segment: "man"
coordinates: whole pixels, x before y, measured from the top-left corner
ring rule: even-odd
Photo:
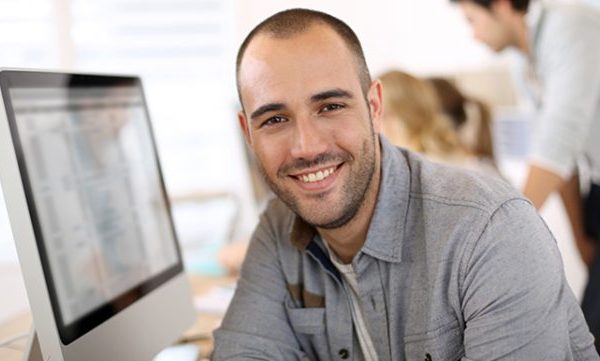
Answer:
[[[600,351],[600,257],[596,256],[596,242],[600,234],[600,218],[598,214],[600,207],[600,187],[592,185],[584,208],[581,201],[577,164],[585,161],[590,169],[593,184],[600,184],[600,86],[600,13],[593,8],[579,4],[540,4],[536,7],[530,7],[528,0],[456,0],[471,24],[475,37],[497,52],[510,47],[517,49],[529,59],[529,66],[527,78],[538,107],[537,118],[524,193],[539,210],[552,192],[559,192],[564,203],[572,226],[574,237],[582,259],[590,269],[590,275],[582,305],[586,319],[596,339],[596,346]]]
[[[220,328],[215,333],[215,360],[249,359],[274,360],[584,360],[599,360],[576,300],[567,286],[554,240],[529,203],[506,185],[427,162],[417,155],[394,147],[379,135],[382,115],[382,87],[379,81],[371,82],[360,43],[350,28],[340,20],[316,11],[297,9],[280,12],[261,23],[248,36],[238,52],[237,71],[238,89],[243,110],[239,114],[240,124],[265,177],[278,198],[269,204],[252,238],[234,297]]]

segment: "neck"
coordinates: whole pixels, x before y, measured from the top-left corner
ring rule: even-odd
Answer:
[[[354,257],[361,249],[366,239],[367,234],[375,208],[379,191],[381,175],[381,159],[379,142],[376,143],[376,167],[364,200],[356,215],[344,226],[334,229],[317,229],[322,238],[326,241],[328,245],[335,253],[342,262],[346,264],[351,263]]]

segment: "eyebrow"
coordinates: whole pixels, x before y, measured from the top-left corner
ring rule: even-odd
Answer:
[[[250,117],[251,119],[255,119],[268,112],[281,110],[285,108],[285,105],[281,103],[270,103],[261,106],[253,112],[251,113]]]
[[[317,102],[332,98],[346,98],[350,99],[353,98],[353,94],[351,92],[341,89],[332,89],[330,90],[324,91],[311,96],[310,100],[314,103]],[[279,111],[287,107],[282,103],[270,103],[261,106],[251,113],[250,118],[253,120],[261,116],[266,113],[274,111]]]
[[[311,102],[317,102],[329,99],[330,98],[348,98],[350,99],[354,97],[352,93],[348,91],[341,89],[337,88],[339,89],[334,89],[325,91],[311,96]]]

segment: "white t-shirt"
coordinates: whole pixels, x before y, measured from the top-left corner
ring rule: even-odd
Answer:
[[[362,312],[359,289],[358,286],[357,277],[352,264],[344,264],[330,248],[325,240],[324,243],[329,253],[331,261],[343,276],[345,290],[350,294],[351,304],[351,311],[354,324],[354,330],[358,339],[362,355],[357,359],[367,361],[378,361],[378,357],[371,338]]]

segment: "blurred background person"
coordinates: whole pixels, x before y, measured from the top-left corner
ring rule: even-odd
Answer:
[[[401,71],[393,70],[382,74],[379,78],[383,84],[384,111],[383,126],[384,135],[396,145],[424,154],[432,160],[468,169],[488,175],[501,176],[494,164],[491,137],[488,127],[484,141],[490,148],[480,152],[487,154],[481,162],[478,151],[479,134],[467,135],[473,129],[468,129],[467,116],[457,115],[457,122],[445,113],[435,88],[431,83]],[[468,142],[462,143],[461,133]],[[480,128],[473,128],[478,132]]]
[[[600,259],[597,254],[597,241],[600,235],[600,148],[600,66],[600,48],[597,43],[600,32],[600,11],[581,3],[531,3],[527,0],[451,0],[457,2],[472,27],[474,37],[497,52],[510,48],[516,49],[528,59],[528,67],[523,74],[537,107],[536,124],[529,161],[527,178],[523,192],[539,210],[551,193],[559,192],[570,220],[574,237],[582,259],[590,268],[589,279],[582,303],[582,307],[590,328],[596,339],[596,347],[600,350]],[[591,180],[585,180],[586,186],[591,184],[587,200],[582,205],[579,187],[578,165],[585,161],[590,169]]]
[[[490,109],[487,104],[480,100],[464,95],[454,83],[446,78],[438,77],[431,77],[426,79],[429,83],[433,85],[440,103],[442,112],[450,119],[461,143],[467,150],[471,154],[477,157],[479,161],[489,163],[490,166],[496,167],[496,163],[492,130],[492,115]]]

